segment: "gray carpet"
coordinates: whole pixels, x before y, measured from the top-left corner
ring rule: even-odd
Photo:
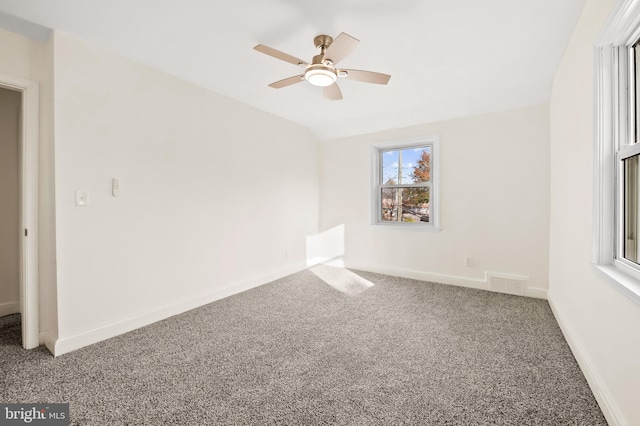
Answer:
[[[323,268],[308,270],[54,359],[43,347],[28,352],[20,348],[19,316],[0,317],[0,402],[70,402],[72,425],[330,425],[607,425],[598,406],[563,337],[546,301],[353,271]]]

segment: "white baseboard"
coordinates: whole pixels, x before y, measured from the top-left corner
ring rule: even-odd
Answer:
[[[547,299],[548,297],[548,291],[549,290],[536,287],[529,287],[526,289],[525,296],[528,297],[542,299]]]
[[[159,309],[81,333],[55,340],[45,334],[41,336],[41,340],[56,357],[88,345],[99,342],[187,311],[267,283],[302,270],[319,263],[327,259],[317,258],[305,263],[299,263],[246,281],[230,284],[216,289],[206,294]],[[489,281],[491,277],[510,277],[516,279],[528,279],[525,277],[487,272],[484,279],[477,279],[393,268],[373,266],[347,265],[350,268],[427,281],[473,288],[491,291]],[[541,298],[546,298],[546,290],[537,288],[527,288],[525,296]]]
[[[306,265],[308,268],[321,264],[331,261],[334,258],[320,257],[316,257],[309,259],[306,261]]]
[[[123,320],[95,329],[71,336],[60,338],[48,345],[45,337],[44,343],[56,357],[91,344],[108,339],[190,310],[270,282],[308,268],[306,263],[299,263],[258,277],[224,286],[209,292],[172,305]]]
[[[361,270],[393,276],[451,285],[478,289],[482,290],[499,292],[492,288],[490,284],[492,278],[512,279],[525,283],[526,287],[520,295],[534,298],[547,299],[547,290],[540,288],[528,286],[528,277],[510,274],[491,272],[486,271],[483,279],[454,276],[450,275],[420,271],[411,270],[381,266],[375,265],[360,265],[348,263],[345,266],[350,269]]]
[[[0,317],[9,315],[17,313],[20,313],[20,305],[18,301],[16,301],[12,302],[0,303]]]
[[[565,338],[594,395],[607,421],[610,426],[621,426],[626,425],[624,419],[613,398],[604,383],[597,374],[595,369],[586,352],[581,344],[572,328],[558,308],[554,300],[553,293],[549,292],[547,300]]]

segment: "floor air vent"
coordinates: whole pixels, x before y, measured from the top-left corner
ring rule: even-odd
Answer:
[[[490,290],[498,292],[522,296],[524,296],[526,292],[527,286],[527,279],[523,277],[502,276],[494,275],[489,275],[489,286]]]

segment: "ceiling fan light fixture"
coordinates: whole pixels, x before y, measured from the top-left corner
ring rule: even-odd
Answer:
[[[304,67],[304,72],[269,84],[272,88],[278,89],[300,83],[304,80],[317,87],[321,87],[325,98],[331,100],[338,100],[343,99],[342,93],[337,83],[338,78],[345,78],[351,80],[383,85],[387,84],[391,76],[376,72],[352,69],[337,69],[335,65],[350,54],[360,41],[345,33],[340,33],[335,39],[326,35],[320,35],[314,38],[314,46],[320,50],[319,54],[315,55],[310,63],[288,54],[261,44],[255,45],[254,50],[295,65]]]
[[[304,74],[304,78],[311,84],[315,86],[322,87],[330,86],[336,82],[337,78],[336,71],[332,68],[324,65],[315,64],[308,67]]]

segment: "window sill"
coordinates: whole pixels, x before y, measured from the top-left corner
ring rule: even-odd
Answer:
[[[626,273],[619,268],[612,265],[598,265],[594,264],[594,267],[598,273],[602,277],[617,290],[623,294],[628,298],[640,306],[640,280],[637,279]]]
[[[420,225],[402,224],[372,223],[371,226],[376,228],[401,229],[414,231],[427,232],[431,232],[436,233],[441,231],[441,228],[436,226],[430,225]]]

